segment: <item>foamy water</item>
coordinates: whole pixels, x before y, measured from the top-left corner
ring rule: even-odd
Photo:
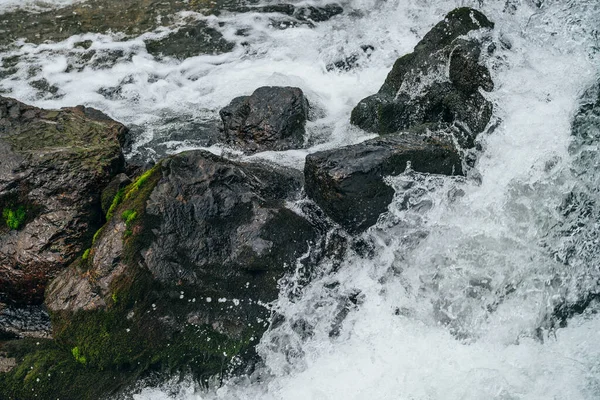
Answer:
[[[599,78],[597,45],[600,5],[591,1],[544,1],[541,8],[526,0],[507,8],[504,1],[483,1],[482,10],[497,24],[493,34],[499,50],[487,60],[496,88],[486,96],[495,103],[496,130],[482,137],[477,165],[466,179],[430,177],[409,173],[389,180],[398,189],[413,181],[412,191],[397,196],[388,213],[363,238],[373,244],[370,256],[350,254],[336,270],[327,261],[317,267],[321,275],[293,297],[284,290],[274,307],[287,321],[266,333],[258,348],[264,364],[252,376],[233,378],[222,386],[204,390],[191,381],[172,382],[159,388],[147,387],[133,397],[138,400],[190,399],[341,399],[466,400],[599,399],[600,391],[600,321],[595,304],[560,328],[549,324],[549,314],[562,300],[572,301],[597,288],[600,253],[597,248],[595,219],[600,216],[600,207],[594,205],[591,214],[567,217],[561,209],[568,194],[576,191],[598,202],[597,143],[585,146],[593,157],[582,158],[571,134],[571,123],[585,90]],[[301,169],[306,153],[360,141],[370,136],[348,124],[351,109],[364,97],[377,91],[396,58],[410,51],[421,37],[450,10],[461,5],[479,6],[479,1],[357,0],[340,2],[346,13],[312,28],[275,29],[267,16],[259,14],[226,14],[206,19],[237,46],[230,54],[193,57],[184,61],[156,60],[144,50],[142,38],[165,33],[155,32],[126,42],[109,35],[82,35],[57,44],[26,45],[6,55],[21,55],[16,76],[0,81],[0,88],[17,98],[46,108],[82,104],[99,108],[132,127],[138,138],[131,154],[147,156],[199,147],[193,139],[153,142],[165,129],[165,120],[175,118],[171,128],[216,119],[219,110],[233,98],[265,85],[288,85],[301,87],[316,110],[307,139],[308,149],[254,155]],[[93,40],[92,48],[101,51],[122,50],[123,56],[114,66],[67,72],[78,40]],[[328,70],[327,65],[357,53],[359,65],[351,71]],[[56,94],[41,94],[28,83],[42,78],[59,89]],[[119,95],[108,98],[98,92],[121,84]],[[234,36],[238,29],[246,29],[249,37]],[[369,55],[360,49],[363,45],[374,46]],[[217,146],[210,149],[218,153],[231,150]],[[412,208],[400,207],[409,196]],[[579,230],[567,229],[575,218]],[[31,66],[39,65],[31,77]]]

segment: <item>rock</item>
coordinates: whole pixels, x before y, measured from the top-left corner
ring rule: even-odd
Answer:
[[[24,39],[29,43],[40,44],[48,41],[57,42],[65,40],[75,35],[83,35],[87,33],[120,33],[130,38],[135,37],[163,26],[170,26],[181,21],[181,14],[187,12],[196,12],[204,15],[219,14],[223,11],[235,13],[256,12],[282,14],[295,25],[314,26],[314,23],[323,22],[344,11],[338,4],[328,4],[320,7],[308,6],[296,6],[292,4],[278,4],[262,6],[246,6],[246,2],[226,0],[207,1],[201,0],[123,0],[116,2],[112,0],[88,0],[83,4],[79,3],[69,4],[59,9],[42,10],[38,12],[31,12],[21,9],[4,13],[0,21],[0,47],[6,46],[18,39]],[[189,36],[174,35],[178,57],[186,52],[183,41],[193,47],[204,46],[187,39],[198,37],[213,53],[212,45],[204,40],[209,38],[217,44],[216,48],[224,49],[231,45],[226,42],[217,31],[210,31],[191,17],[182,22],[189,24],[181,33],[189,32]],[[85,42],[78,42],[76,45],[86,47]],[[193,55],[199,54],[192,51]]]
[[[84,251],[91,241],[92,236],[103,220],[100,204],[100,194],[103,188],[125,166],[120,144],[125,140],[126,128],[95,109],[80,107],[57,110],[45,110],[29,106],[12,99],[0,97],[0,207],[3,217],[0,229],[0,301],[16,304],[41,304],[46,283]]]
[[[469,148],[474,146],[474,140],[477,134],[483,131],[491,118],[493,106],[479,93],[480,88],[489,92],[494,87],[488,69],[479,63],[481,51],[481,40],[473,38],[465,39],[459,38],[472,31],[482,29],[491,29],[494,25],[481,12],[467,8],[459,8],[449,13],[443,21],[439,23],[418,43],[413,52],[398,59],[378,93],[362,100],[353,110],[351,116],[351,123],[369,132],[385,134],[401,131],[425,123],[440,123],[455,124],[463,132],[457,137],[461,146]]]
[[[369,140],[362,143],[331,150],[314,153],[307,156],[304,170],[306,183],[305,188],[308,197],[313,200],[335,221],[352,233],[359,233],[376,223],[380,214],[386,211],[394,195],[394,189],[384,182],[383,177],[391,175],[397,175],[405,171],[409,162],[412,169],[417,172],[450,175],[462,175],[461,157],[449,138],[438,133],[429,137],[422,134],[411,132],[392,134]]]
[[[26,337],[35,338],[49,338],[51,329],[50,324],[50,319],[48,314],[42,305],[25,306],[17,307],[0,303],[0,340],[6,340]]]
[[[213,54],[229,52],[233,49],[234,44],[226,41],[220,33],[213,28],[209,27],[205,21],[201,21],[193,25],[185,26],[173,33],[162,39],[153,41],[150,40],[146,41],[147,52],[155,56],[166,56],[183,59],[204,54]]]
[[[286,15],[290,18],[286,19],[275,18],[271,20],[273,26],[282,29],[299,26],[304,26],[315,27],[315,23],[327,21],[337,15],[343,13],[343,8],[337,4],[328,4],[321,7],[307,6],[296,6],[284,3],[285,4],[275,4],[260,6],[238,7],[235,11],[242,12],[276,13]]]
[[[73,356],[86,366],[85,371],[112,372],[122,379],[138,375],[151,369],[171,372],[189,370],[202,379],[226,373],[228,363],[233,360],[242,365],[253,357],[253,348],[268,325],[270,311],[265,305],[278,298],[278,281],[286,273],[294,270],[296,261],[317,239],[317,232],[309,222],[285,207],[285,200],[298,194],[303,179],[300,173],[258,164],[236,163],[203,151],[190,151],[164,159],[129,185],[112,211],[112,216],[97,236],[89,253],[80,259],[53,281],[46,294],[46,302],[52,316],[54,338],[62,348],[74,351]],[[46,394],[55,398],[72,386],[66,385]],[[87,391],[76,398],[89,398]],[[19,382],[11,375],[10,379],[15,386]]]
[[[361,45],[360,48],[362,52],[355,51],[350,55],[342,59],[333,62],[327,65],[326,68],[327,71],[332,71],[336,70],[341,71],[349,71],[361,65],[361,61],[370,58],[371,54],[375,49],[372,45]]]
[[[118,192],[124,188],[131,183],[130,178],[124,173],[120,173],[114,177],[104,189],[101,194],[101,206],[103,214],[105,215],[107,214],[114,199]]]
[[[269,150],[283,150],[299,148],[304,144],[305,123],[308,118],[309,105],[301,89],[290,87],[260,87],[250,96],[244,96],[236,98],[226,107],[219,112],[223,122],[225,139],[228,143],[242,147],[246,152],[253,152]]]
[[[11,358],[5,357],[1,354],[0,355],[0,373],[4,372],[8,372],[12,370],[16,365],[16,360],[15,358]]]

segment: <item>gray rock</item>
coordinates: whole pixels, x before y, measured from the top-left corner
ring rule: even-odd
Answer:
[[[282,150],[300,148],[304,142],[305,124],[308,117],[309,105],[301,89],[290,87],[260,87],[250,96],[244,96],[236,98],[226,107],[219,112],[223,122],[225,139],[231,144],[239,146],[248,152],[253,152],[269,150]]]
[[[459,8],[448,14],[444,20],[436,25],[416,46],[414,52],[399,58],[377,94],[365,98],[352,111],[351,122],[367,131],[382,134],[397,132],[426,123],[436,123],[455,124],[463,132],[457,136],[462,147],[473,147],[476,135],[485,129],[491,117],[493,108],[491,103],[479,92],[480,88],[489,91],[494,88],[488,69],[480,64],[481,44],[478,39],[460,39],[460,37],[474,30],[493,28],[493,24],[480,12],[467,8]]]
[[[380,214],[386,211],[394,195],[394,189],[384,182],[383,177],[391,175],[397,175],[405,171],[409,162],[414,171],[433,174],[462,175],[461,157],[449,138],[438,134],[429,136],[415,133],[396,133],[369,140],[362,143],[332,150],[314,153],[307,156],[305,166],[306,194],[313,200],[335,221],[352,233],[358,233],[375,224]]]

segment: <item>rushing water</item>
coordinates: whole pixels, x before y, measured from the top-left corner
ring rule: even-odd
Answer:
[[[582,313],[561,324],[550,316],[562,304],[574,304],[599,291],[600,229],[598,127],[592,128],[584,117],[577,136],[572,134],[572,121],[581,103],[596,95],[590,88],[599,78],[600,4],[597,0],[452,1],[448,0],[341,0],[345,13],[314,27],[277,28],[265,14],[224,14],[206,19],[237,46],[228,54],[193,57],[184,61],[156,60],[146,52],[141,39],[161,32],[122,42],[112,35],[86,34],[56,44],[24,45],[0,57],[20,56],[15,74],[0,81],[0,90],[23,101],[48,108],[79,104],[96,107],[132,127],[136,140],[129,157],[154,157],[204,145],[203,137],[174,135],[175,131],[191,132],[211,121],[231,99],[265,85],[288,85],[303,88],[315,110],[315,120],[308,125],[307,149],[254,155],[301,169],[306,153],[363,140],[369,136],[348,124],[350,111],[362,98],[377,91],[396,58],[410,51],[422,36],[453,7],[465,5],[480,7],[496,24],[494,35],[499,50],[487,60],[496,86],[487,96],[494,102],[497,128],[481,137],[477,163],[466,179],[431,177],[409,173],[390,179],[391,186],[411,188],[393,201],[389,213],[362,238],[372,246],[367,255],[350,253],[339,266],[326,262],[316,267],[316,278],[305,287],[285,286],[275,308],[286,320],[266,333],[258,347],[264,363],[251,377],[235,378],[207,391],[186,380],[142,389],[135,399],[395,399],[408,400],[555,399],[600,399],[600,319],[594,302]],[[68,68],[79,51],[73,44],[88,39],[98,51],[120,50],[118,59],[109,65],[79,69]],[[350,56],[356,63],[352,70],[327,67]],[[44,93],[29,83],[43,79],[56,89]],[[234,151],[214,144],[210,150],[235,156]],[[106,88],[117,88],[117,95],[106,95]],[[19,2],[0,0],[12,8]],[[235,35],[242,28],[246,36]]]

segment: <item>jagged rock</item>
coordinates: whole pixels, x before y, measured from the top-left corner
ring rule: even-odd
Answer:
[[[309,104],[301,89],[290,87],[260,87],[250,96],[244,96],[236,98],[226,107],[219,112],[223,122],[225,139],[231,144],[239,146],[248,152],[254,152],[268,150],[283,150],[301,147],[304,143],[305,123],[308,118]]]
[[[96,110],[80,107],[57,110],[45,110],[29,106],[12,99],[0,97],[0,207],[3,217],[0,229],[0,301],[23,304],[39,304],[43,299],[45,284],[71,262],[88,246],[96,229],[102,224],[103,217],[100,205],[100,194],[103,188],[125,166],[121,148],[127,128]]]
[[[278,297],[278,280],[288,271],[292,272],[296,261],[317,240],[317,231],[308,221],[285,207],[285,200],[296,195],[301,188],[302,176],[299,172],[258,164],[236,163],[203,151],[190,151],[164,159],[129,185],[110,212],[112,216],[98,234],[90,251],[53,281],[47,291],[46,302],[52,316],[54,338],[65,349],[76,349],[77,358],[86,365],[85,371],[119,373],[119,382],[151,368],[168,371],[190,370],[202,379],[226,372],[229,360],[250,360],[255,345],[268,325],[270,311],[265,305]],[[54,398],[72,387],[68,385],[49,392]],[[94,398],[87,391],[77,398]]]
[[[449,138],[439,134],[431,136],[411,132],[392,134],[369,140],[362,143],[331,150],[313,153],[307,156],[305,166],[306,194],[313,200],[335,221],[351,232],[356,233],[363,231],[374,224],[381,213],[385,212],[394,195],[394,190],[382,180],[385,176],[397,175],[405,171],[408,161],[415,172],[451,175],[462,175],[461,157]]]
[[[444,123],[455,124],[463,132],[457,137],[461,146],[472,147],[477,134],[484,130],[492,115],[492,104],[479,92],[480,88],[489,92],[494,87],[488,69],[479,63],[481,52],[481,41],[476,38],[463,39],[469,32],[482,29],[491,29],[494,25],[481,12],[467,8],[459,8],[449,13],[443,21],[439,23],[418,43],[413,52],[398,59],[378,93],[362,100],[352,111],[351,122],[367,131],[382,134],[393,133],[426,123]]]

